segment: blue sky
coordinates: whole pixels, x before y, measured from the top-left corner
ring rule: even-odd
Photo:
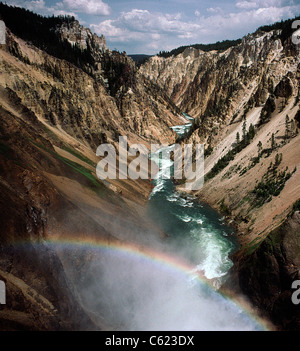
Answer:
[[[129,1],[121,0],[6,0],[6,4],[24,7],[42,15],[63,14],[74,15],[81,23],[99,35],[104,34],[110,49],[116,49],[120,51],[125,51],[129,54],[154,54],[162,50],[168,51],[179,46],[197,43],[210,43],[227,39],[236,39],[254,31],[257,27],[284,19],[291,18],[300,14],[300,0],[225,0],[221,1],[195,0],[140,0],[133,0]]]

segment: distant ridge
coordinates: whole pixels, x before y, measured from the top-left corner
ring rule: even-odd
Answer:
[[[134,60],[133,61],[139,65],[140,65],[146,62],[149,58],[153,56],[154,55],[138,54],[134,54],[130,55],[131,54],[127,55]]]
[[[235,46],[241,43],[243,39],[237,39],[235,40],[229,40],[219,41],[215,43],[207,44],[196,44],[181,46],[170,51],[160,51],[157,55],[160,57],[168,58],[166,57],[176,56],[184,52],[187,48],[191,47],[195,49],[199,49],[206,52],[216,50],[221,52],[226,50],[231,47]],[[254,33],[262,32],[269,32],[273,30],[282,30],[280,37],[281,41],[283,42],[292,35],[294,29],[292,29],[292,22],[300,19],[300,15],[296,15],[293,19],[283,20],[270,25],[265,25],[258,28]]]
[[[241,43],[242,42],[241,38],[236,40],[225,40],[221,42],[219,41],[215,43],[211,44],[197,44],[182,46],[174,49],[170,51],[161,51],[157,54],[159,57],[163,57],[166,58],[172,56],[176,56],[184,52],[185,50],[186,49],[191,47],[195,49],[199,49],[206,52],[215,50],[220,51],[224,51],[233,46],[235,46]]]

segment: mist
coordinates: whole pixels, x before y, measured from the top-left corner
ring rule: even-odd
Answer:
[[[239,307],[234,303],[227,299],[199,280],[195,274],[181,271],[177,268],[132,253],[116,250],[96,248],[92,249],[76,248],[77,261],[81,255],[85,263],[80,273],[73,271],[73,277],[78,276],[73,283],[83,307],[103,329],[123,331],[203,331],[258,330],[262,328]],[[74,257],[74,248],[63,248],[63,257]]]

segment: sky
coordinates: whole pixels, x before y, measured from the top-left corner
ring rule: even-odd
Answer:
[[[129,1],[121,0],[2,0],[9,5],[20,6],[43,15],[60,15],[65,14],[74,15],[83,25],[99,35],[103,34],[106,38],[109,49],[128,52],[126,54],[155,54],[161,51],[169,51],[180,46],[201,43],[205,44],[228,39],[238,39],[256,30],[259,26],[273,23],[285,19],[292,18],[300,14],[300,0],[219,0],[215,1],[201,0],[133,0]]]

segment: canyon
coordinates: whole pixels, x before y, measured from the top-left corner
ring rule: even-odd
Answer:
[[[4,281],[8,292],[6,305],[0,309],[0,330],[108,330],[113,328],[103,316],[98,316],[84,305],[79,291],[86,283],[82,276],[88,276],[88,267],[93,258],[94,252],[59,250],[47,245],[48,241],[91,240],[122,244],[128,243],[152,248],[152,242],[169,237],[164,230],[148,216],[147,205],[154,185],[148,180],[121,179],[101,181],[96,176],[96,149],[100,144],[108,143],[117,147],[119,136],[127,136],[129,145],[139,143],[150,149],[151,144],[171,145],[178,141],[178,137],[171,127],[187,124],[182,112],[194,117],[191,128],[178,142],[205,145],[205,183],[203,188],[191,194],[223,215],[229,225],[234,226],[239,248],[232,255],[233,266],[222,289],[236,295],[243,294],[262,317],[268,319],[277,330],[299,330],[299,307],[292,304],[292,283],[300,278],[300,173],[300,82],[300,50],[281,29],[260,30],[243,38],[241,42],[223,50],[204,51],[191,47],[179,54],[168,57],[153,56],[139,67],[124,53],[109,50],[104,37],[98,37],[73,18],[64,18],[53,24],[45,22],[45,27],[53,37],[53,42],[80,58],[73,62],[63,50],[55,52],[50,41],[43,47],[21,33],[11,22],[9,8],[2,4],[0,12],[6,25],[6,44],[0,46],[0,181],[1,187],[0,210],[0,280]],[[187,197],[184,184],[176,184],[177,191]],[[18,10],[25,18],[30,14]]]
[[[300,196],[299,179],[299,136],[298,132],[299,98],[299,48],[291,43],[291,38],[287,38],[284,42],[280,39],[281,31],[276,30],[258,31],[244,38],[240,44],[228,49],[220,54],[216,51],[205,52],[191,47],[175,57],[152,57],[139,70],[160,86],[167,90],[169,95],[180,108],[195,117],[193,132],[186,137],[189,143],[205,143],[207,150],[205,165],[206,183],[197,194],[200,200],[220,211],[236,226],[238,239],[241,246],[234,258],[236,265],[233,273],[238,281],[241,289],[261,308],[269,312],[279,324],[278,309],[286,309],[287,319],[291,318],[293,327],[297,328],[299,312],[297,308],[293,310],[290,300],[292,292],[290,288],[293,281],[299,279],[299,214],[295,205]],[[276,183],[277,172],[289,171],[291,175],[280,193],[272,196],[268,192]],[[250,140],[243,143],[251,126],[255,128]],[[280,162],[276,162],[276,158],[280,153]],[[256,192],[260,185],[261,192]],[[179,185],[178,190],[184,189]]]

